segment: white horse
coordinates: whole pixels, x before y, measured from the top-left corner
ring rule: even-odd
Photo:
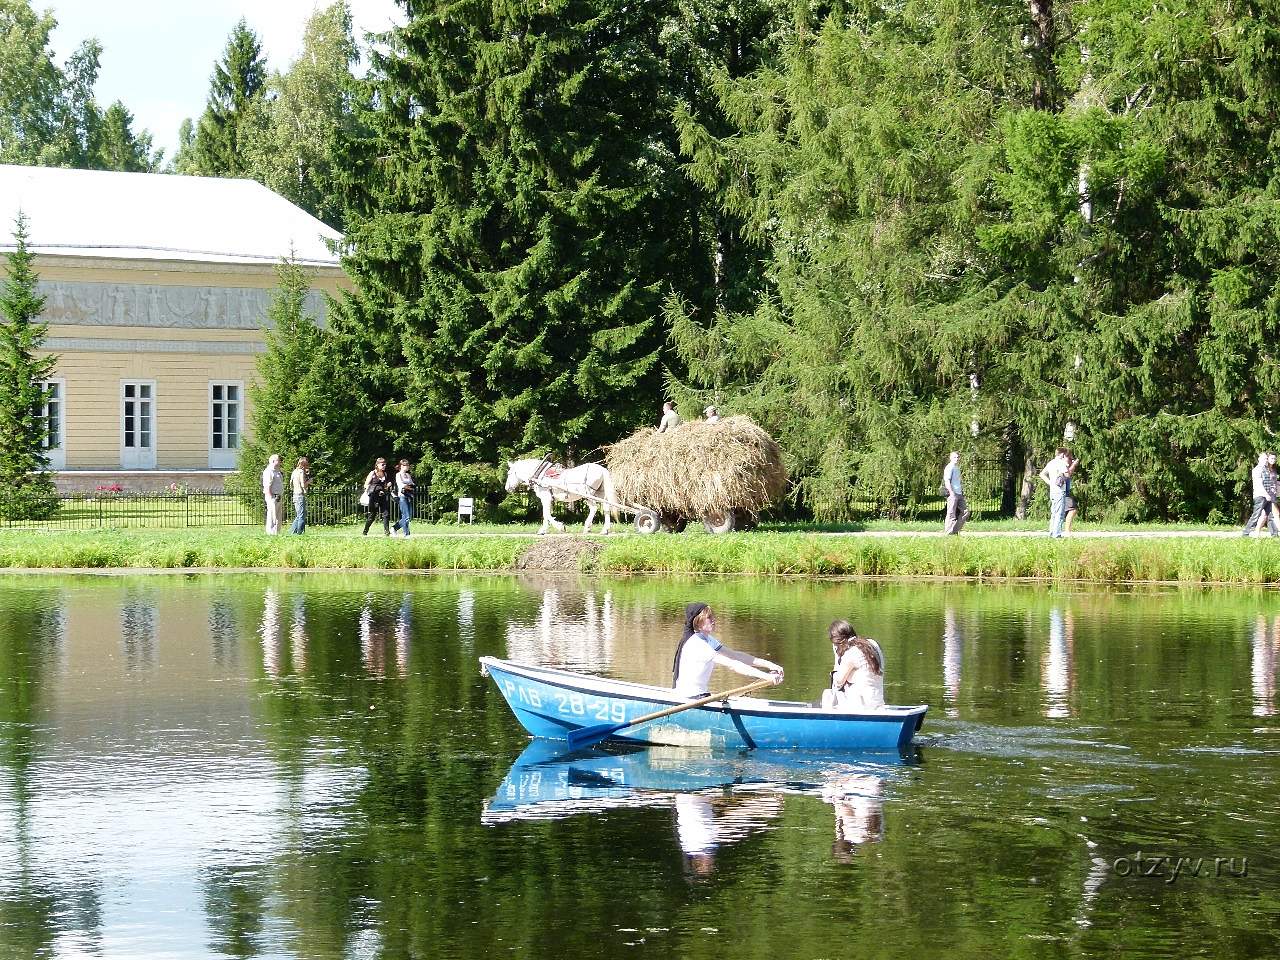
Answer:
[[[553,518],[551,507],[553,500],[570,504],[585,498],[590,508],[583,529],[584,534],[590,532],[599,501],[604,500],[602,533],[608,534],[616,511],[613,506],[617,502],[612,480],[608,470],[602,464],[590,463],[568,469],[556,465],[544,466],[545,460],[531,458],[510,461],[505,487],[509,494],[522,485],[529,487],[541,501],[543,509],[543,523],[539,533],[544,535],[550,526],[561,532],[565,526]]]

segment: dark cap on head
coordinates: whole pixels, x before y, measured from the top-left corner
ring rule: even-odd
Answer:
[[[708,604],[701,602],[692,602],[686,605],[684,632],[682,640],[687,639],[695,633],[694,622],[702,611],[708,608]]]

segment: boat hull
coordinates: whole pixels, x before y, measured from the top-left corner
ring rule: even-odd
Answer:
[[[696,708],[619,732],[613,739],[631,742],[726,749],[901,750],[909,745],[927,710],[927,706],[890,706],[861,713],[826,710],[803,703],[741,697]],[[685,702],[668,688],[631,683],[484,657],[480,662],[524,728],[533,736],[554,740],[567,740],[570,731],[596,725],[621,723]]]

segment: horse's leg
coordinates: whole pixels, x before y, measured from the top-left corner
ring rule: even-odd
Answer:
[[[559,532],[563,532],[565,528],[563,523],[555,519],[552,509],[554,498],[553,494],[548,490],[545,494],[545,515],[552,528]]]
[[[537,534],[542,535],[546,534],[549,527],[554,521],[551,515],[550,504],[550,499],[544,490],[537,490],[536,495],[539,499],[542,505],[543,513],[543,523]]]
[[[585,534],[589,533],[595,517],[597,506],[594,500],[588,500],[589,510],[583,529],[583,533]]]

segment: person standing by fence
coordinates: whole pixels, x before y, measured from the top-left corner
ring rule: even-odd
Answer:
[[[1260,529],[1261,522],[1265,517],[1272,537],[1280,535],[1272,515],[1272,506],[1275,500],[1275,484],[1274,475],[1270,469],[1270,459],[1273,455],[1268,452],[1261,452],[1258,457],[1257,463],[1251,472],[1253,505],[1253,510],[1240,535],[1247,537],[1251,535],[1256,527]]]
[[[404,538],[410,536],[410,522],[413,512],[415,484],[410,470],[411,464],[407,459],[400,459],[399,468],[394,478],[399,508],[399,516],[394,526],[395,536],[402,530]]]
[[[293,534],[298,535],[304,533],[306,522],[306,491],[310,484],[309,469],[309,463],[307,457],[300,457],[296,462],[295,469],[291,472],[290,481],[295,515],[291,530]]]
[[[1066,448],[1058,447],[1054,458],[1044,467],[1039,476],[1049,486],[1050,504],[1050,515],[1049,534],[1051,538],[1061,538],[1066,509],[1066,476],[1069,465],[1069,454]]]
[[[964,495],[959,465],[960,453],[952,450],[948,464],[944,468],[942,479],[942,488],[947,497],[947,506],[944,527],[944,535],[956,535],[961,531],[969,516],[967,501]]]
[[[387,460],[379,456],[375,462],[375,466],[365,478],[363,491],[360,500],[367,510],[367,518],[362,535],[367,535],[374,521],[380,516],[382,520],[385,535],[390,535],[390,496],[393,480],[387,473]]]
[[[262,474],[262,489],[266,508],[265,533],[273,535],[278,534],[280,526],[281,500],[284,487],[283,475],[280,469],[280,454],[271,454],[267,465]]]

